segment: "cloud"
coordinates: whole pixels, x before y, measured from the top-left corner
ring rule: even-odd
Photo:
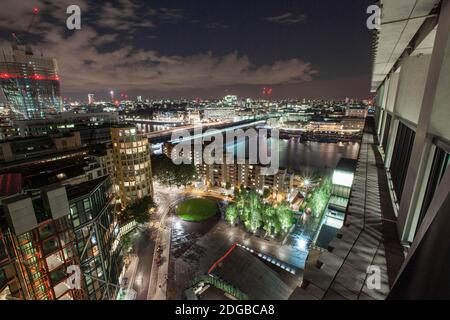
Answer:
[[[84,28],[65,39],[56,31],[49,32],[44,39],[45,45],[45,55],[57,58],[60,69],[62,85],[65,92],[77,93],[88,90],[106,90],[110,88],[120,88],[124,90],[154,90],[165,91],[186,89],[207,88],[234,85],[270,85],[311,81],[315,72],[309,64],[296,59],[277,61],[271,64],[256,66],[252,64],[248,57],[234,52],[221,56],[217,56],[210,52],[189,56],[163,55],[151,50],[136,49],[129,44],[110,51],[104,52],[95,47],[100,38],[94,28]],[[110,36],[104,37],[111,40]]]
[[[276,16],[270,17],[265,18],[265,20],[273,23],[276,23],[284,25],[293,25],[301,23],[303,23],[306,19],[307,18],[306,14],[300,13],[301,14],[296,14],[288,12],[284,14]]]
[[[244,54],[233,52],[222,55],[206,52],[186,56],[176,55],[165,55],[152,50],[146,50],[136,46],[130,38],[138,28],[153,27],[160,21],[175,21],[188,18],[180,10],[163,8],[146,10],[129,0],[120,0],[113,5],[109,2],[103,3],[98,12],[84,1],[76,0],[85,8],[89,8],[89,12],[82,10],[82,17],[92,15],[82,21],[82,30],[68,32],[65,28],[65,7],[72,0],[64,0],[51,3],[47,0],[44,3],[50,11],[51,19],[42,19],[33,31],[40,39],[34,39],[37,49],[41,49],[45,56],[56,58],[58,64],[63,94],[75,94],[106,91],[110,89],[170,92],[177,91],[199,90],[244,85],[273,85],[290,84],[311,81],[315,72],[311,65],[298,59],[281,60],[263,65],[256,65]],[[31,1],[26,5],[22,4],[28,0],[14,1],[18,6],[11,6],[11,15],[5,15],[3,9],[0,14],[0,26],[6,23],[1,17],[11,22],[29,10]],[[96,15],[100,19],[91,19]]]
[[[160,8],[156,10],[156,14],[160,21],[168,23],[176,23],[186,18],[186,14],[181,9],[167,8]]]
[[[124,31],[133,32],[140,28],[151,28],[155,27],[155,24],[145,16],[145,11],[143,11],[141,6],[129,0],[120,0],[117,4],[113,5],[110,1],[102,4],[102,8],[95,24],[101,27],[118,31]]]
[[[210,22],[212,23],[207,23],[204,28],[216,30],[217,29],[226,29],[230,27],[229,25],[218,22]]]
[[[30,30],[30,35],[34,35],[38,36],[57,24],[61,27],[65,27],[65,22],[68,16],[65,9],[71,4],[75,2],[79,5],[83,12],[87,11],[89,7],[88,3],[84,0],[57,0],[59,1],[43,0],[39,1],[33,0],[1,0],[0,21],[0,28],[2,31],[13,32],[19,36],[23,36],[33,18],[32,10],[36,6],[39,10],[38,16],[34,17],[34,22],[33,26]],[[51,24],[46,20],[50,20],[54,23]]]

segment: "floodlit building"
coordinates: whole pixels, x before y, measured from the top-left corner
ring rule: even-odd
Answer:
[[[115,183],[118,187],[120,201],[123,207],[125,207],[139,199],[144,197],[153,195],[153,190],[151,166],[149,143],[146,137],[138,134],[135,126],[120,126],[111,128],[111,132],[113,148],[113,154],[115,170]]]
[[[17,118],[26,119],[45,118],[47,114],[52,114],[62,112],[62,104],[57,64],[55,59],[48,58],[41,56],[35,55],[29,48],[13,45],[12,52],[3,50],[0,55],[0,85],[5,96],[13,112]]]

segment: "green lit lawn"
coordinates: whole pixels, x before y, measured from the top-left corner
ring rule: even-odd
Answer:
[[[182,219],[186,221],[195,222],[203,221],[208,219],[212,217],[217,214],[218,210],[216,203],[214,201],[206,199],[197,198],[195,199],[189,199],[179,203],[176,210],[176,214]]]

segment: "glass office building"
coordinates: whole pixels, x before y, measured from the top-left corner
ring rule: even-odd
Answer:
[[[44,118],[48,114],[54,114],[62,111],[62,106],[60,84],[56,60],[33,54],[31,50],[18,46],[13,46],[12,51],[2,50],[0,53],[0,85],[5,96],[12,111],[18,119],[35,119]]]

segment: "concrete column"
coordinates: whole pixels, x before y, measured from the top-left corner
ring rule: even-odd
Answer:
[[[438,187],[428,210],[418,231],[415,239],[403,264],[390,293],[387,299],[450,299],[450,287],[447,279],[450,271],[450,243],[448,240],[448,234],[450,227],[450,187],[450,170],[448,167],[441,182]]]
[[[450,59],[449,53],[450,37],[450,0],[443,0],[438,25],[434,48],[433,49],[422,102],[420,112],[416,134],[406,178],[399,209],[398,222],[398,230],[401,238],[404,238],[404,230],[409,213],[411,210],[411,204],[417,181],[423,156],[423,152],[426,146],[431,117],[436,98],[437,89],[440,81],[441,74],[443,70],[443,64],[445,59]]]
[[[386,146],[386,150],[384,150],[385,154],[385,158],[384,162],[385,164],[385,168],[390,168],[390,165],[391,161],[397,133],[399,122],[399,120],[393,115],[392,115],[390,127],[390,131],[389,132]]]
[[[408,216],[404,230],[404,240],[409,242],[413,241],[416,230],[419,226],[417,225],[419,218],[425,193],[428,182],[436,148],[431,143],[427,143],[424,151],[422,163],[419,174],[422,178],[417,180],[416,190],[413,195],[411,203],[411,211]]]

